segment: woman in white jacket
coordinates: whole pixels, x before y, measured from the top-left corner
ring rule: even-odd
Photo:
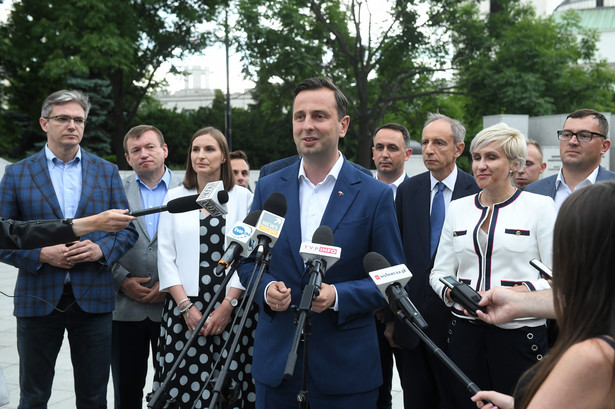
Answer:
[[[452,310],[453,315],[449,326],[448,351],[451,358],[480,388],[512,392],[519,376],[529,367],[542,358],[548,349],[545,319],[517,320],[496,326],[488,325],[464,315],[462,307],[452,301],[449,290],[438,280],[444,276],[451,276],[481,292],[496,286],[503,286],[515,291],[530,291],[549,288],[549,284],[528,262],[535,257],[550,267],[552,262],[552,235],[557,211],[551,198],[517,190],[511,183],[512,177],[523,167],[527,153],[526,140],[520,132],[501,123],[481,131],[471,142],[472,168],[475,179],[482,191],[478,194],[451,202],[444,223],[434,265],[430,277],[430,283],[434,290]],[[470,394],[462,383],[456,381],[451,384],[456,408],[471,408],[475,405],[469,399]]]
[[[235,185],[231,166],[228,146],[224,135],[216,128],[208,127],[196,132],[192,137],[186,165],[186,174],[182,185],[169,191],[165,201],[201,192],[208,183],[221,180],[229,194],[228,211],[226,215],[215,217],[203,209],[178,214],[161,213],[158,232],[158,266],[161,291],[169,291],[163,310],[154,384],[154,390],[162,382],[205,311],[224,277],[213,273],[225,249],[225,228],[230,228],[237,222],[243,220],[250,210],[253,194],[246,189]],[[227,287],[226,297],[219,298],[205,325],[200,331],[200,335],[185,356],[186,362],[179,367],[167,390],[181,407],[192,407],[194,400],[201,400],[196,407],[208,407],[216,377],[224,361],[220,357],[225,355],[225,343],[231,336],[232,327],[229,323],[236,305],[244,289],[234,276]],[[228,408],[248,408],[254,406],[254,387],[249,372],[254,329],[256,324],[254,314],[250,311],[251,317],[247,321],[244,335],[235,353],[229,377],[239,384],[240,394],[238,402],[232,403]],[[200,394],[207,380],[208,384]]]

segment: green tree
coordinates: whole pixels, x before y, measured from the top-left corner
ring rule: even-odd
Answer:
[[[581,28],[579,17],[575,12],[567,13],[559,19],[554,17],[537,17],[532,7],[521,4],[519,0],[498,0],[494,12],[482,17],[474,3],[465,3],[456,8],[450,19],[453,44],[455,48],[453,63],[456,68],[456,80],[459,87],[467,96],[465,106],[473,127],[480,127],[482,115],[503,114],[527,114],[535,116],[566,112],[582,107],[591,107],[599,110],[612,111],[615,107],[614,89],[615,73],[605,62],[595,60],[597,33]]]
[[[10,111],[3,113],[7,122],[17,118],[30,118],[27,126],[20,126],[22,135],[19,151],[24,152],[31,148],[35,140],[40,139],[40,132],[37,128],[38,111],[43,98],[55,90],[67,87],[71,78],[106,82],[110,86],[108,95],[112,102],[107,112],[109,118],[104,130],[112,138],[112,151],[124,166],[122,142],[124,134],[148,92],[160,86],[154,75],[163,62],[186,53],[201,51],[208,42],[208,33],[198,34],[196,25],[214,16],[216,0],[178,0],[170,2],[165,0],[83,0],[61,1],[24,0],[16,2],[7,22],[0,27],[0,76],[9,83],[1,92]]]
[[[274,110],[280,115],[290,111],[292,88],[299,82],[308,77],[324,75],[331,77],[344,92],[350,103],[351,128],[344,142],[345,153],[366,167],[371,165],[371,134],[389,110],[394,108],[397,101],[408,100],[449,91],[453,88],[434,78],[433,74],[445,68],[446,47],[441,37],[444,33],[440,26],[442,12],[452,1],[406,1],[372,2],[353,0],[342,2],[331,0],[290,0],[282,2],[271,0],[238,0],[239,22],[245,33],[240,46],[243,52],[245,73],[256,82],[256,95],[263,109]],[[377,17],[375,8],[388,10],[385,17]]]

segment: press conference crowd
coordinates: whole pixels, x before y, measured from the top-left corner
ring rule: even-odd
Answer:
[[[328,77],[304,79],[293,91],[292,131],[298,154],[264,165],[252,193],[248,158],[242,150],[231,152],[223,132],[206,124],[191,136],[184,169],[172,171],[164,164],[169,152],[162,131],[150,123],[132,127],[124,137],[125,158],[135,172],[122,180],[117,167],[81,148],[91,104],[87,95],[77,90],[59,90],[43,100],[39,122],[47,141],[41,152],[7,167],[0,183],[0,260],[19,269],[14,293],[19,375],[19,408],[46,408],[51,397],[57,356],[67,333],[74,379],[76,408],[107,408],[107,384],[111,374],[115,408],[341,408],[390,409],[393,371],[398,371],[405,409],[523,408],[615,408],[615,252],[615,174],[600,165],[610,146],[608,119],[598,111],[584,108],[570,113],[552,139],[560,144],[561,168],[557,174],[541,178],[546,166],[540,145],[504,123],[488,127],[469,139],[461,122],[438,113],[426,113],[420,149],[426,172],[408,177],[403,166],[412,154],[410,133],[402,124],[386,123],[374,130],[372,153],[376,174],[346,159],[339,145],[349,129],[348,100]],[[471,175],[455,164],[463,153],[470,139]],[[154,376],[152,391],[146,383],[148,372]],[[7,401],[0,381],[0,405]]]

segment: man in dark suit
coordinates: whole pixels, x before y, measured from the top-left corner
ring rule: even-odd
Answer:
[[[376,129],[373,138],[372,157],[377,171],[376,178],[390,186],[395,199],[398,187],[404,180],[408,179],[404,166],[406,161],[410,158],[412,151],[410,144],[411,139],[408,131],[403,125],[395,123],[388,123]],[[383,377],[383,384],[379,390],[377,409],[389,409],[393,406],[391,393],[393,369],[393,353],[390,345],[384,334],[385,327],[383,310],[376,312],[378,339]]]
[[[465,129],[460,122],[439,114],[430,114],[422,132],[422,154],[424,163],[428,171],[411,178],[400,185],[396,199],[396,210],[407,266],[414,275],[407,286],[409,296],[429,325],[426,333],[441,349],[446,350],[446,333],[450,313],[433,291],[429,284],[429,276],[432,266],[439,235],[442,225],[438,228],[432,224],[430,215],[433,201],[438,193],[438,184],[445,185],[441,191],[445,210],[452,200],[476,193],[479,189],[472,176],[458,169],[455,162],[464,150]],[[447,407],[446,391],[449,383],[458,381],[449,376],[447,370],[425,346],[414,333],[397,320],[387,325],[387,335],[394,346],[402,348],[395,353],[404,395],[404,408],[438,409]]]
[[[291,304],[299,305],[304,287],[310,275],[299,253],[301,242],[311,241],[314,231],[321,225],[329,226],[334,234],[334,245],[341,248],[341,258],[325,274],[319,296],[312,302],[311,329],[307,367],[307,385],[309,406],[322,409],[353,408],[374,408],[382,379],[373,311],[384,306],[384,298],[363,270],[362,261],[366,253],[373,251],[380,253],[393,265],[403,262],[403,252],[394,214],[393,196],[390,188],[357,170],[345,160],[338,149],[339,139],[345,136],[350,119],[347,113],[347,99],[328,78],[310,78],[298,85],[294,92],[293,115],[293,137],[303,160],[263,179],[256,187],[253,209],[262,209],[263,203],[273,192],[280,192],[286,197],[288,208],[285,225],[271,253],[271,261],[256,292],[255,300],[260,310],[255,339],[252,374],[256,382],[256,400],[258,409],[297,408],[296,396],[301,389],[303,349],[304,341],[300,345],[299,354],[292,378],[285,381],[283,374],[296,329]],[[244,285],[248,284],[255,263],[250,262],[239,267],[239,274]]]
[[[157,262],[157,231],[160,212],[139,217],[135,224],[139,237],[134,246],[112,268],[114,276],[116,292],[116,305],[113,315],[112,367],[115,396],[115,408],[141,408],[148,367],[149,350],[154,354],[160,334],[160,322],[162,314],[162,306],[166,293],[159,292],[159,284]],[[178,186],[183,179],[183,175],[175,175],[163,164],[169,152],[162,133],[157,127],[149,125],[139,125],[130,129],[125,136],[123,144],[127,161],[136,173],[124,178],[123,185],[132,210],[162,206],[168,189]]]
[[[556,207],[558,210],[565,199],[576,189],[601,181],[615,179],[615,173],[604,169],[600,164],[602,157],[610,148],[611,142],[608,136],[609,132],[608,122],[603,114],[591,109],[580,109],[568,115],[566,119],[562,130],[557,132],[560,143],[560,155],[562,163],[562,167],[557,175],[553,175],[530,184],[525,190],[531,192],[549,196],[554,199]]]
[[[15,294],[15,307],[14,314],[17,318],[17,345],[20,358],[20,407],[45,407],[51,394],[55,363],[66,329],[69,339],[75,380],[76,408],[93,408],[106,407],[106,396],[111,354],[111,314],[114,308],[113,278],[109,267],[133,246],[137,236],[134,226],[129,227],[114,234],[96,232],[83,236],[81,240],[34,250],[0,251],[1,260],[19,268]],[[61,90],[52,94],[43,102],[39,123],[47,135],[47,143],[41,152],[8,167],[0,185],[0,216],[25,220],[81,217],[99,213],[110,208],[127,209],[128,205],[116,166],[90,154],[80,148],[90,104],[87,96],[78,91]]]

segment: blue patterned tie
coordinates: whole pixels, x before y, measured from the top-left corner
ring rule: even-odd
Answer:
[[[442,228],[445,217],[445,209],[443,191],[446,186],[441,182],[437,183],[438,190],[433,199],[430,220],[431,229],[430,252],[431,257],[433,257],[439,241]]]

